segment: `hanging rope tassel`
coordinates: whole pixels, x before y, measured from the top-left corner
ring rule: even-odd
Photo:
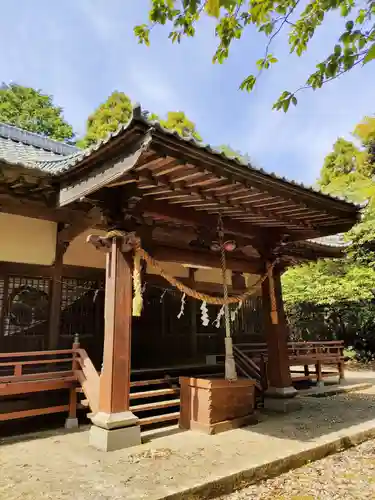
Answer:
[[[209,324],[209,317],[208,312],[207,305],[205,301],[203,301],[200,308],[201,312],[201,317],[202,325],[204,326],[208,326]]]
[[[141,314],[143,306],[142,286],[141,279],[141,257],[140,253],[136,251],[134,254],[133,279],[133,283],[134,293],[132,307],[132,315],[138,318]]]
[[[232,311],[231,312],[231,320],[233,323],[236,319],[239,312],[242,307],[243,302],[239,302],[238,306]]]
[[[213,323],[214,324],[216,328],[220,328],[220,325],[221,319],[224,315],[224,310],[225,306],[223,305],[220,309],[216,318]]]
[[[178,320],[179,319],[183,316],[184,312],[185,305],[186,299],[186,295],[184,292],[181,299],[181,304],[180,311],[177,316]]]

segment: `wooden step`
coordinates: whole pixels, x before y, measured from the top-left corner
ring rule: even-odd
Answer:
[[[176,394],[180,393],[178,388],[165,388],[167,389],[162,389],[132,393],[130,395],[130,399],[139,399],[144,398],[155,397],[165,395]]]
[[[173,382],[178,381],[178,377],[166,377],[164,378],[154,379],[148,380],[144,380],[134,381],[130,383],[130,387],[140,387],[150,385],[167,384]]]
[[[151,410],[170,407],[174,406],[178,406],[180,403],[180,399],[173,399],[173,400],[150,403],[131,406],[130,409],[133,412],[138,412]]]
[[[178,420],[180,416],[180,412],[174,412],[176,413],[172,413],[154,416],[139,419],[139,423],[141,427],[143,426],[160,423],[165,421]]]

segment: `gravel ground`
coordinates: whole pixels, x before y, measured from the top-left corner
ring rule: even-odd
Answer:
[[[179,432],[163,436],[137,447],[105,454],[89,447],[87,432],[67,433],[61,429],[16,439],[0,438],[0,500],[119,500],[159,500],[171,494],[245,471],[276,460],[284,460],[290,456],[356,433],[375,429],[375,385],[366,390],[324,398],[305,397],[300,411],[285,415],[263,415],[260,424],[212,436],[191,432]],[[229,500],[250,498],[256,499],[293,500],[350,498],[375,499],[375,441],[348,451],[247,489],[225,498]],[[370,374],[354,375],[361,382],[370,378]],[[218,496],[226,490],[217,490]]]
[[[375,439],[361,445],[281,475],[275,478],[256,484],[227,496],[220,497],[220,500],[303,500],[369,499],[375,499]]]

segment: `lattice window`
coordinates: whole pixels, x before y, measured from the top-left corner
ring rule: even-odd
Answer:
[[[72,336],[77,333],[82,337],[92,337],[98,335],[103,335],[104,297],[104,282],[101,280],[89,280],[73,278],[62,278],[62,285],[61,316],[60,335],[64,337],[68,336]]]
[[[5,300],[4,294],[5,292],[5,279],[2,277],[0,277],[0,318],[4,317],[3,316],[3,312]],[[0,324],[0,335],[1,337],[2,328]]]
[[[37,336],[44,335],[48,328],[49,313],[50,305],[50,279],[46,278],[23,277],[15,276],[8,276],[4,281],[4,286],[2,287],[3,327],[3,337],[11,336],[26,335]]]
[[[262,305],[262,299],[258,296],[247,298],[246,300],[242,305],[241,309],[239,310],[235,320],[232,324],[232,330],[234,337],[252,337],[256,341],[262,341],[264,331]]]

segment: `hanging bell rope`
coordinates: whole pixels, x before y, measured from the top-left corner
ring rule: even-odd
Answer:
[[[133,285],[134,293],[132,307],[132,312],[133,316],[138,317],[140,316],[142,311],[143,305],[143,292],[141,278],[141,257],[139,253],[135,252],[134,256],[133,275]]]
[[[226,259],[224,241],[224,226],[220,213],[218,219],[218,226],[217,230],[219,238],[221,257],[221,266],[223,285],[223,297],[225,302],[223,306],[224,307],[225,329],[225,376],[226,380],[237,381],[237,373],[233,350],[233,343],[231,335],[230,315],[228,299],[227,271],[226,264]]]
[[[135,306],[133,313],[140,313],[142,309],[142,303],[140,263],[142,259],[171,285],[176,288],[181,292],[192,298],[208,304],[216,305],[237,304],[244,301],[256,292],[262,284],[268,277],[277,263],[277,259],[270,263],[266,273],[259,278],[251,287],[241,294],[228,296],[228,288],[222,297],[217,297],[206,294],[193,289],[180,281],[165,271],[159,263],[141,247],[141,243],[139,238],[134,238],[130,243],[134,251],[134,257],[133,284],[135,296],[133,300],[133,307]],[[125,238],[129,235],[125,231],[113,230],[106,233],[106,238],[111,239],[116,237]]]

